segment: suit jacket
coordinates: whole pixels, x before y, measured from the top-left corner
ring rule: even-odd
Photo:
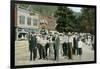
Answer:
[[[74,48],[77,49],[78,47],[78,38],[73,37],[75,38],[73,40],[74,44]]]
[[[32,36],[31,39],[30,41],[29,39],[29,50],[33,50],[36,46],[37,48],[37,41],[36,36]]]
[[[56,55],[56,60],[59,60],[59,49],[60,43],[60,39],[57,35],[57,38],[55,38],[55,43],[54,41],[55,45]]]
[[[55,38],[55,45],[56,49],[59,49],[60,41],[60,39],[57,35],[57,38]]]

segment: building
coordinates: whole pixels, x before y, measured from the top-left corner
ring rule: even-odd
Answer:
[[[16,40],[27,39],[27,37],[28,33],[33,32],[38,32],[39,30],[39,14],[34,12],[34,14],[31,10],[20,8],[18,4],[16,4],[15,11],[15,25],[16,33],[15,37],[16,35]]]

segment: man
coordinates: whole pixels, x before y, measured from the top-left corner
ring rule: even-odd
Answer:
[[[79,39],[77,33],[75,33],[75,35],[73,39],[73,53],[74,55],[77,54],[78,42]]]
[[[72,41],[73,43],[72,33],[69,32],[68,35],[68,59],[72,59]]]
[[[33,58],[34,61],[36,59],[37,53],[37,42],[35,33],[33,32],[31,37],[29,41],[29,45],[30,57],[30,62]]]
[[[94,35],[92,35],[92,36],[92,49],[95,50],[95,43],[94,45],[95,41],[94,42],[95,39]]]
[[[40,43],[42,45],[41,49],[42,47],[42,52],[41,50],[42,54],[42,58],[44,59],[47,59],[46,46],[48,42],[45,38],[42,37]]]
[[[67,56],[67,43],[65,41],[63,44],[63,56]]]
[[[67,56],[68,51],[67,53],[68,47],[68,37],[65,35],[64,34],[63,41],[64,41],[62,45],[63,52],[63,56]]]
[[[48,59],[48,50],[50,46],[49,40],[50,42],[50,36],[48,36],[46,40],[47,40],[47,42],[45,46],[45,51],[46,49],[45,53],[46,51],[46,59]]]
[[[42,36],[41,34],[40,34],[36,36],[37,40],[37,46],[39,55],[39,59],[42,59],[42,45],[40,43]]]
[[[50,33],[49,42],[49,58],[52,58],[54,52],[53,48],[54,44],[54,41],[52,39],[53,35],[51,34]]]
[[[47,33],[48,35],[48,31],[44,28],[43,27],[40,31],[40,34],[42,34],[42,36],[45,40]]]
[[[54,60],[57,60],[58,62],[59,58],[59,51],[60,39],[57,33],[56,34],[54,44]]]

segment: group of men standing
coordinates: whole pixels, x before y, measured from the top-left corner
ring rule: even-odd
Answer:
[[[81,57],[82,53],[82,47],[83,45],[78,43],[82,42],[82,40],[77,34],[73,34],[73,35],[70,33],[66,34],[68,35],[64,35],[66,36],[62,39],[65,39],[63,43],[62,44],[63,52],[63,56],[68,56],[68,59],[73,59],[73,55],[80,55]]]
[[[39,55],[39,59],[48,59],[47,56],[48,53],[47,53],[49,46],[50,48],[50,42],[49,44],[50,40],[50,37],[44,37],[44,35],[38,35],[33,32],[33,34],[32,32],[29,40],[29,44],[30,56],[30,60],[33,60],[31,59],[35,60],[37,57],[37,50],[38,48]],[[54,60],[59,60],[59,51],[60,39],[58,35],[59,34],[56,34],[53,39],[54,43],[54,48],[53,46],[54,50]]]
[[[60,48],[62,48],[61,52],[62,50],[63,54],[61,55],[66,56],[67,56],[69,60],[70,59],[73,59],[73,55],[77,55],[81,56],[82,54],[82,47],[84,46],[82,38],[76,34],[74,34],[74,36],[69,33],[66,35],[68,36],[64,35],[62,39],[63,41],[61,44],[61,39],[58,33],[56,33],[53,35],[49,34],[47,37],[45,33],[44,34],[42,33],[41,35],[37,35],[37,34],[33,32],[30,37],[29,40],[29,44],[30,56],[30,60],[35,60],[37,57],[37,51],[38,49],[39,59],[48,59],[48,51],[49,49],[49,53],[50,55],[50,47],[53,46],[53,49],[51,51],[53,51],[54,60],[59,61],[59,56],[60,58],[59,54],[60,55]],[[61,46],[63,47],[60,47]]]

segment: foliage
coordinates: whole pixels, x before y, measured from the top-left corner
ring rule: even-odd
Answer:
[[[69,32],[70,30],[70,32],[74,31],[75,26],[74,22],[75,24],[75,16],[73,15],[73,11],[69,8],[65,6],[58,6],[58,7],[55,13],[55,17],[57,17],[57,22],[56,20],[57,23],[56,30],[60,32]]]
[[[80,27],[81,25],[81,31],[89,33],[94,34],[95,26],[95,9],[93,8],[82,8],[81,12],[82,12],[81,18],[81,22]]]
[[[36,4],[33,5],[31,4],[31,8],[30,8],[33,12],[36,11],[44,15],[47,15],[52,16],[55,11],[57,7],[57,6],[44,5],[34,5]],[[20,7],[26,9],[30,6],[30,4],[20,4]]]
[[[81,7],[81,12],[79,12],[71,11],[73,10],[66,6],[58,6],[44,5],[31,5],[31,9],[34,13],[34,10],[39,12],[41,14],[51,16],[53,15],[54,16],[57,18],[56,23],[57,23],[56,28],[57,31],[62,32],[70,32],[68,31],[73,32],[85,32],[89,33],[94,34],[95,30],[95,10],[96,9],[92,8],[87,7],[89,8],[84,7]],[[19,4],[20,6],[21,7],[25,9],[27,9],[29,6],[29,4]]]

